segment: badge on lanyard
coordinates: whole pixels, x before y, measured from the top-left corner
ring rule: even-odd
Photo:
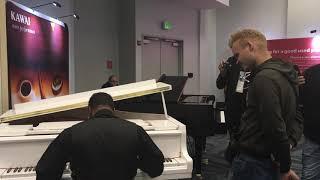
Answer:
[[[245,75],[245,72],[244,71],[240,71],[239,77],[236,88],[236,92],[241,93],[243,93],[245,81],[245,77],[244,79]]]
[[[236,89],[236,92],[241,93],[243,93],[245,88],[246,90],[248,87],[248,83],[250,83],[250,80],[249,82],[248,78],[251,74],[251,72],[240,71],[239,77]]]

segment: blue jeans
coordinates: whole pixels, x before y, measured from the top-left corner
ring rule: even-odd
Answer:
[[[312,141],[307,138],[305,138],[305,142],[303,147],[302,160],[302,166],[303,164],[302,173],[302,180],[319,180],[320,178],[320,145]]]
[[[257,159],[248,155],[243,154],[239,154],[241,155],[236,156],[232,164],[232,180],[278,180],[280,179],[280,175],[279,170],[274,164],[271,159],[272,158],[269,159],[265,158]]]

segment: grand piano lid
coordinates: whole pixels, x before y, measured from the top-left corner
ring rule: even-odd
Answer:
[[[47,99],[45,99],[38,101],[23,103],[19,104],[15,104],[13,109],[10,110],[0,116],[1,123],[13,121],[38,116],[76,109],[83,108],[88,106],[88,102],[90,98],[94,93],[103,92],[110,94],[115,101],[148,95],[172,90],[171,89],[171,85],[159,82],[157,84],[156,80],[149,80],[145,81],[118,86],[79,93]]]

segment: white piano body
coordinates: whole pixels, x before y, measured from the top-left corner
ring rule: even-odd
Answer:
[[[166,91],[171,90],[171,86],[163,83],[158,83],[154,80],[139,82],[115,87],[91,91],[60,97],[33,102],[15,105],[14,109],[5,113],[0,117],[1,121],[0,128],[0,179],[13,180],[36,180],[35,167],[38,161],[50,143],[60,132],[69,127],[87,118],[87,107],[88,101],[92,94],[99,92],[105,92],[110,94],[116,101],[156,93],[162,93]],[[116,111],[116,116],[126,119],[143,127],[161,150],[165,156],[166,162],[164,163],[165,167],[162,176],[153,179],[178,179],[191,178],[192,174],[192,159],[189,157],[186,146],[186,126],[166,114],[166,108],[164,99],[163,97],[164,114],[153,114],[124,112]],[[62,179],[71,179],[71,172],[67,164]],[[138,169],[137,175],[135,179],[152,179]],[[36,123],[38,126],[34,127]]]

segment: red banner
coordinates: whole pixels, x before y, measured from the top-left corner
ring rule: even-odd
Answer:
[[[283,59],[283,60],[287,60],[295,64],[297,64],[302,72],[309,67],[314,65],[316,64],[320,64],[320,37],[316,36],[318,37],[312,38],[305,38],[287,39],[269,40],[268,43],[268,48],[271,53],[273,57],[277,57]]]

